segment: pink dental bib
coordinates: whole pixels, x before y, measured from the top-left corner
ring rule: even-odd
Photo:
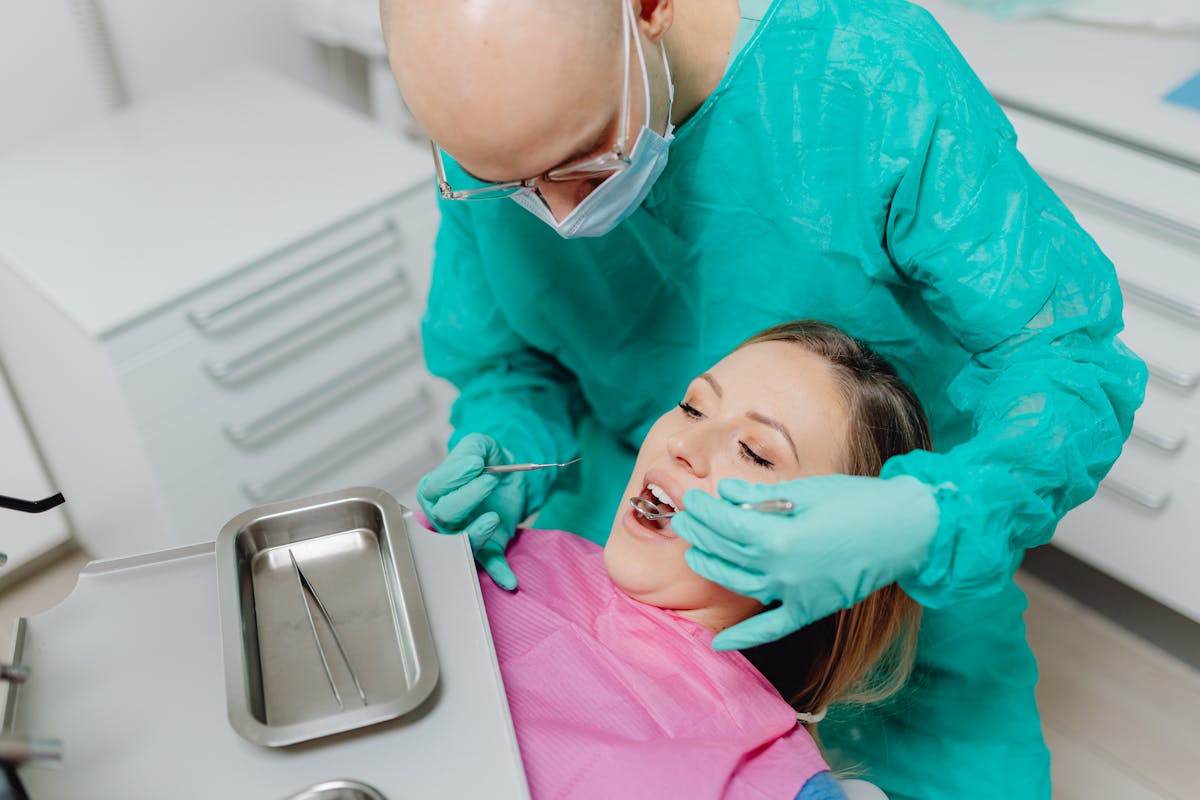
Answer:
[[[711,650],[712,632],[682,616],[631,600],[612,584],[604,567],[601,547],[562,531],[523,530],[506,552],[520,588],[509,594],[482,574],[480,582],[509,703],[533,798],[742,798],[792,800],[811,776],[828,769],[809,733],[797,723],[794,711],[740,653]]]

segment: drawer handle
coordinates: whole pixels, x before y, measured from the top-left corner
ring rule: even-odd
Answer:
[[[1110,215],[1122,216],[1143,227],[1157,228],[1160,233],[1184,240],[1185,246],[1192,250],[1200,245],[1200,229],[1186,223],[1173,219],[1082,186],[1045,170],[1038,170],[1043,177],[1065,201],[1071,197],[1089,203]],[[1179,313],[1191,321],[1200,323],[1200,303],[1183,301],[1133,280],[1122,277],[1119,282],[1125,292]]]
[[[349,396],[353,395],[415,360],[420,351],[416,334],[412,333],[402,342],[391,345],[335,375],[315,388],[307,390],[301,395],[255,419],[245,423],[231,423],[223,426],[227,437],[236,445],[247,448],[258,446],[300,423],[305,419]]]
[[[1187,438],[1186,434],[1178,434],[1172,435],[1155,432],[1135,424],[1131,432],[1132,437],[1167,452],[1177,452],[1186,444]]]
[[[429,414],[433,407],[432,399],[427,389],[423,387],[408,401],[371,420],[342,439],[316,452],[306,461],[266,481],[242,484],[242,492],[251,502],[260,503],[293,495],[298,490],[312,483],[332,469],[382,444],[390,436],[412,425]]]
[[[210,332],[226,326],[240,316],[238,312],[294,282],[310,275],[318,275],[315,280],[290,289],[265,304],[265,310],[285,303],[301,293],[332,282],[377,261],[400,244],[398,232],[390,219],[382,228],[352,241],[344,246],[225,303],[212,309],[202,310],[194,309],[187,312],[186,317],[200,332]],[[372,247],[371,251],[337,267],[338,262],[362,249]],[[321,271],[331,265],[336,267],[321,275]]]
[[[1160,363],[1145,359],[1146,364],[1150,375],[1174,386],[1184,389],[1193,389],[1200,381],[1200,373],[1193,372],[1189,373],[1166,366]]]
[[[1114,493],[1153,511],[1162,510],[1170,500],[1170,492],[1156,494],[1139,488],[1111,476],[1101,480],[1100,486],[1105,488]]]
[[[430,439],[425,448],[416,455],[404,460],[398,467],[379,480],[375,485],[388,490],[398,490],[409,486],[417,481],[440,463],[444,457],[445,451],[436,440]]]
[[[1121,287],[1127,294],[1138,297],[1186,317],[1192,323],[1200,324],[1200,303],[1193,303],[1170,296],[1162,292],[1126,278],[1121,278],[1120,283]]]
[[[1038,169],[1039,175],[1064,199],[1073,196],[1077,199],[1089,203],[1110,215],[1124,216],[1144,227],[1157,228],[1159,232],[1184,240],[1187,246],[1194,248],[1200,241],[1200,228],[1182,221],[1115,198],[1109,195],[1083,186],[1044,169]]]
[[[225,385],[237,384],[329,339],[344,330],[365,321],[369,317],[399,303],[408,293],[408,283],[403,273],[397,273],[344,302],[270,340],[251,351],[224,362],[208,362],[204,368],[214,380]]]

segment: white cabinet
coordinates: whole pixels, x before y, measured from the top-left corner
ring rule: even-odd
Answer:
[[[1146,361],[1151,371],[1144,404],[1136,415],[1132,437],[1095,498],[1067,515],[1057,530],[1053,543],[1191,618],[1200,620],[1200,584],[1194,577],[1200,561],[1200,373],[1200,173],[1010,110],[1023,151],[1115,263],[1124,290],[1126,331],[1121,338]]]
[[[411,505],[414,482],[444,453],[449,392],[423,370],[419,333],[437,218],[428,150],[390,137],[359,117],[266,72],[240,69],[0,160],[0,348],[50,467],[69,498],[77,536],[93,555],[112,555],[213,538],[227,519],[250,505],[359,484],[381,486]]]
[[[1022,152],[1049,182],[1115,263],[1124,293],[1126,330],[1122,338],[1148,363],[1151,372],[1145,403],[1136,415],[1133,435],[1095,498],[1066,516],[1054,536],[1054,544],[1185,615],[1200,622],[1200,583],[1194,579],[1200,560],[1200,327],[1200,112],[1162,99],[1200,69],[1200,32],[1179,30],[1166,34],[1145,28],[1087,25],[1043,17],[998,19],[949,0],[915,0],[934,15],[1015,124]]]

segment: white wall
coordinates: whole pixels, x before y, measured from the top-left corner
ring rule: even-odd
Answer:
[[[368,102],[363,61],[339,50],[330,51],[307,40],[293,24],[293,0],[97,0],[107,23],[131,102],[136,102],[231,65],[248,61],[258,62],[364,111]],[[73,126],[106,112],[106,95],[101,75],[76,18],[76,3],[71,0],[0,0],[0,153]]]
[[[262,63],[314,87],[331,91],[337,88],[327,74],[326,51],[305,39],[294,26],[293,0],[101,0],[133,100],[138,100],[226,66],[245,61]]]
[[[26,142],[85,121],[103,112],[105,107],[102,85],[97,79],[67,0],[0,0],[0,154]]]

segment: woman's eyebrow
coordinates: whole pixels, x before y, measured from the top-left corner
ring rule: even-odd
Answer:
[[[768,426],[779,432],[788,442],[798,463],[800,459],[795,443],[787,429],[780,423],[766,416],[754,411],[749,411],[745,414],[748,418]]]
[[[715,378],[711,373],[705,372],[696,377],[708,382],[715,393],[719,398],[723,397],[723,390]]]
[[[768,426],[779,432],[787,441],[798,463],[800,460],[798,450],[792,437],[787,429],[779,422],[758,412],[748,411],[745,416],[752,420]],[[707,382],[719,398],[723,397],[723,389],[711,373],[705,372],[696,377]]]

